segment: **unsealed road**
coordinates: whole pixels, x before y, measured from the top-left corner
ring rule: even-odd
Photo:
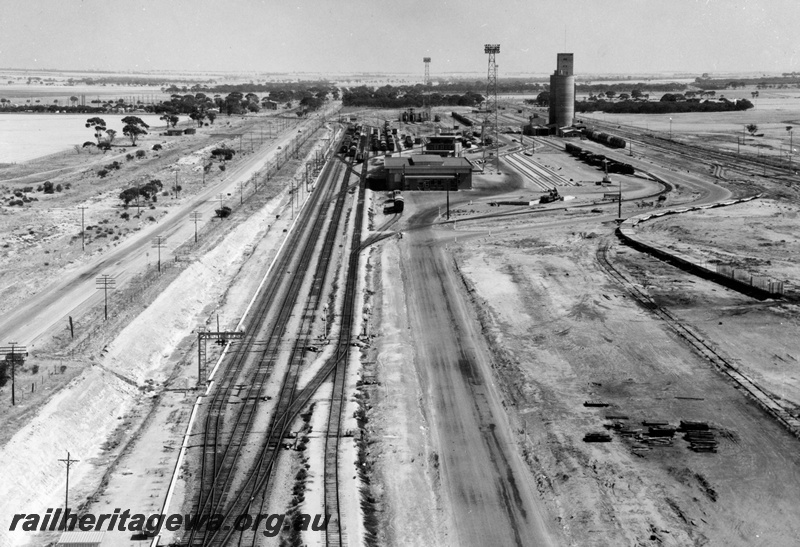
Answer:
[[[536,500],[533,478],[517,452],[497,390],[491,382],[490,353],[451,260],[440,244],[431,238],[431,228],[410,233],[402,247],[404,266],[403,279],[407,297],[409,316],[416,345],[415,361],[426,396],[425,406],[430,412],[434,449],[437,453],[444,493],[450,504],[452,529],[457,533],[457,545],[548,546],[552,543]]]

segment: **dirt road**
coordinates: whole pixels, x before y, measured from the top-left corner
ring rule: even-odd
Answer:
[[[415,362],[431,415],[434,467],[439,466],[443,488],[450,504],[451,529],[457,533],[456,545],[551,545],[549,533],[540,513],[530,473],[513,447],[508,423],[501,405],[501,398],[491,379],[491,356],[463,293],[463,286],[455,273],[452,262],[442,248],[432,240],[429,229],[411,233],[403,250],[403,281],[405,285],[409,317],[416,344]]]

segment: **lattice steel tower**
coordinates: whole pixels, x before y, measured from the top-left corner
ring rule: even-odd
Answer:
[[[424,57],[423,59],[425,68],[424,75],[424,84],[426,88],[431,86],[430,73],[430,65],[431,57]],[[428,96],[427,91],[423,90],[423,109],[427,118],[426,121],[431,122],[431,108]]]
[[[498,154],[499,150],[498,145],[499,128],[498,119],[497,82],[497,71],[496,56],[500,51],[500,44],[486,44],[484,50],[488,57],[487,91],[486,94],[486,111],[482,128],[482,140],[484,143],[484,165],[487,165],[486,160],[486,148],[485,141],[487,134],[490,134],[492,125],[494,125],[493,147],[495,152],[490,162],[494,164],[495,169],[499,170],[500,163]],[[494,112],[494,123],[492,123],[492,112]]]

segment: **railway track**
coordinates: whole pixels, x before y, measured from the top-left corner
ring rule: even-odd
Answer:
[[[720,168],[736,174],[727,178],[737,178],[761,176],[780,177],[786,177],[792,175],[793,171],[785,167],[774,165],[766,156],[762,159],[744,155],[740,155],[708,147],[684,144],[651,135],[644,134],[640,131],[625,125],[592,119],[589,125],[594,125],[610,133],[620,136],[641,146],[660,150],[672,156],[678,156],[691,160],[704,166],[716,163]],[[685,169],[685,164],[679,163],[680,168]]]
[[[241,466],[240,456],[252,427],[258,404],[264,400],[264,388],[274,369],[285,326],[294,308],[303,280],[303,274],[310,264],[329,205],[333,185],[329,182],[313,194],[305,211],[307,230],[294,231],[276,265],[277,280],[268,286],[246,328],[248,335],[243,343],[237,346],[222,377],[209,402],[203,431],[205,450],[201,459],[200,486],[194,514],[199,516],[225,513],[224,509],[230,496],[235,469]],[[298,363],[301,358],[306,339],[301,336],[295,342],[281,392],[281,398],[293,391]],[[193,530],[186,545],[210,545],[218,543],[217,533],[206,530]],[[336,180],[340,167],[328,162],[322,181]],[[265,331],[258,329],[277,306],[277,313]],[[265,333],[267,342],[264,351],[256,350],[257,341]],[[281,399],[276,406],[277,411],[273,416],[281,416],[281,405],[286,406]],[[316,279],[312,284],[312,289],[321,288],[323,280]],[[256,473],[263,470],[263,457],[255,466]],[[242,383],[249,386],[243,399],[240,395]],[[310,298],[306,303],[305,317],[313,304]],[[258,354],[255,365],[249,362],[253,353]],[[238,406],[238,412],[233,413],[229,410],[232,405]],[[299,254],[293,253],[294,249],[302,249]],[[245,485],[255,482],[249,478]],[[232,503],[240,496],[233,495]],[[224,447],[220,454],[218,447]]]
[[[223,515],[223,522],[233,522],[238,515],[251,514],[255,508],[261,514],[268,497],[268,489],[281,444],[292,422],[325,380],[333,373],[334,385],[325,452],[325,513],[332,515],[325,535],[328,545],[342,545],[347,541],[340,523],[341,518],[338,501],[338,442],[341,432],[347,357],[351,340],[358,275],[358,257],[363,211],[365,172],[360,174],[360,189],[342,313],[341,327],[335,353],[304,388],[298,390],[298,377],[334,249],[352,170],[352,163],[328,162],[322,180],[338,180],[340,169],[346,168],[319,256],[310,291],[303,308],[298,335],[294,342],[267,433],[250,466],[241,462],[240,454],[252,431],[256,405],[262,398],[265,384],[274,371],[281,340],[290,315],[295,307],[304,272],[309,268],[333,194],[333,188],[329,182],[324,190],[318,189],[306,212],[317,210],[316,214],[307,213],[306,224],[311,227],[304,237],[295,233],[287,248],[303,247],[300,256],[292,261],[290,252],[279,258],[277,271],[292,280],[273,283],[258,304],[250,324],[257,325],[264,321],[277,302],[279,309],[271,324],[267,347],[260,355],[257,366],[248,379],[252,386],[244,400],[230,401],[236,382],[246,371],[245,363],[255,344],[254,337],[248,336],[232,356],[231,374],[227,373],[209,404],[204,433],[207,450],[201,465],[201,487],[196,506],[196,515]],[[258,545],[258,531],[254,527],[242,530],[230,526],[217,530],[196,530],[191,533],[187,545]],[[226,422],[225,406],[232,403],[241,403],[232,425]],[[218,454],[217,446],[224,446],[223,454]],[[277,294],[284,294],[284,298],[276,302]]]
[[[336,547],[347,544],[345,531],[342,525],[341,518],[339,487],[339,446],[345,398],[345,383],[347,374],[348,354],[350,350],[355,315],[356,293],[359,274],[359,257],[361,249],[361,242],[364,207],[366,170],[362,168],[359,178],[358,198],[354,220],[354,228],[351,240],[343,307],[341,311],[341,325],[334,359],[337,363],[334,369],[333,386],[330,403],[324,452],[324,492],[325,512],[332,516],[325,532],[326,546]]]
[[[731,379],[735,384],[758,402],[764,409],[793,435],[800,438],[800,421],[788,412],[767,392],[761,388],[740,371],[736,364],[722,354],[709,342],[701,337],[697,332],[666,309],[660,306],[648,295],[633,283],[612,264],[608,256],[609,243],[606,241],[598,246],[596,253],[596,261],[602,270],[625,289],[627,293],[641,305],[667,324],[673,331],[720,371]]]

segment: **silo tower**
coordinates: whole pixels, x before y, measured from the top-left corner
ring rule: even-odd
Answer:
[[[550,77],[549,124],[557,129],[574,125],[575,82],[573,72],[573,53],[557,53],[557,68]]]

